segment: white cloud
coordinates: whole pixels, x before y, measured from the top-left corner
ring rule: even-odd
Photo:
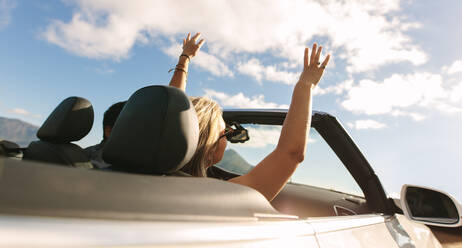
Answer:
[[[448,67],[443,67],[443,72],[445,72],[449,74],[454,74],[462,71],[462,60],[456,60]]]
[[[136,40],[142,38],[142,36],[134,23],[128,22],[122,18],[117,16],[109,15],[106,25],[99,25],[95,22],[103,17],[98,16],[98,12],[93,13],[89,10],[82,13],[78,13],[74,14],[72,21],[68,24],[59,20],[53,21],[42,35],[50,42],[55,44],[77,55],[93,58],[103,58],[101,59],[111,58],[117,60],[128,57],[129,50],[134,45]]]
[[[317,89],[316,93],[320,95],[328,94],[332,93],[338,95],[339,95],[350,90],[353,86],[354,81],[351,79],[347,80],[346,80],[336,85],[330,86],[325,88],[321,88],[318,86],[314,89]]]
[[[24,109],[18,108],[14,108],[7,111],[7,112],[11,114],[19,115],[23,116],[30,117],[38,119],[42,118],[42,116],[38,114],[33,114],[28,111]]]
[[[296,83],[300,73],[296,73],[287,71],[282,71],[277,69],[276,66],[263,66],[258,59],[253,58],[244,63],[239,62],[236,67],[239,72],[243,74],[248,75],[254,77],[259,83],[263,79],[270,81],[277,82],[281,82],[285,84],[292,85]]]
[[[418,113],[402,111],[403,110],[395,110],[390,113],[391,115],[396,117],[397,116],[406,116],[410,117],[415,121],[421,121],[427,118],[423,115]]]
[[[448,104],[443,102],[438,102],[440,103],[436,103],[434,107],[438,110],[442,112],[448,113],[450,114],[457,113],[462,111],[462,108]]]
[[[8,0],[0,0],[0,29],[2,29],[8,25],[10,23],[11,19],[11,12],[16,6],[16,1]]]
[[[369,79],[361,80],[358,84],[351,79],[346,80],[338,84],[324,88],[318,88],[317,94],[333,94],[340,95],[345,94],[345,98],[341,100],[341,104],[344,108],[357,114],[376,115],[406,116],[411,118],[415,121],[423,121],[427,116],[423,114],[415,112],[416,108],[427,109],[432,109],[449,114],[454,113],[462,112],[462,108],[458,106],[462,103],[462,81],[457,83],[457,77],[450,75],[443,78],[443,74],[437,74],[421,72],[411,74],[395,74],[381,81],[377,81]],[[442,73],[452,74],[458,70],[458,61],[456,61],[450,66],[442,67]]]
[[[201,31],[208,44],[209,54],[227,59],[226,63],[235,63],[229,55],[247,53],[255,54],[268,52],[273,56],[301,64],[303,49],[309,40],[325,37],[327,50],[335,50],[338,57],[346,60],[348,71],[352,73],[374,70],[388,63],[407,62],[417,65],[424,63],[428,56],[404,33],[411,28],[419,28],[418,24],[407,21],[399,15],[401,0],[366,1],[362,0],[341,1],[337,0],[251,1],[228,1],[224,0],[208,1],[156,1],[144,0],[134,1],[74,0],[77,7],[70,22],[55,20],[48,25],[43,35],[48,41],[78,55],[94,58],[106,58],[119,59],[127,57],[135,43],[145,43],[160,36],[178,39],[178,35],[183,35],[188,32]],[[269,77],[286,83],[285,74],[278,71],[273,67],[274,71],[266,73]],[[196,12],[192,9],[200,9],[200,14]]]
[[[18,108],[15,108],[8,111],[8,112],[13,114],[24,115],[29,115],[30,113],[26,110]]]
[[[196,65],[201,68],[210,72],[216,76],[230,76],[230,77],[234,76],[233,72],[219,59],[217,57],[203,51],[199,51],[197,55],[193,59],[194,62],[190,65],[194,66]],[[181,45],[178,43],[174,43],[168,47],[163,49],[165,53],[173,58],[177,58],[181,53]]]
[[[203,69],[210,71],[213,75],[220,76],[230,76],[230,77],[234,76],[234,75],[228,67],[216,57],[212,55],[202,51],[199,51],[198,55],[197,56],[194,60],[193,66],[197,65]]]
[[[278,108],[286,109],[290,106],[287,105],[274,103],[272,102],[265,102],[264,95],[261,94],[250,97],[245,96],[242,92],[235,95],[229,95],[225,93],[216,91],[210,89],[206,89],[205,92],[207,96],[219,102],[220,105],[225,107],[240,108],[267,108],[280,109]]]
[[[263,78],[263,74],[264,68],[257,59],[252,59],[244,63],[238,63],[237,68],[238,71],[243,74],[248,75],[253,77],[260,83]]]
[[[257,127],[246,127],[250,138],[248,142],[236,145],[239,147],[258,148],[262,148],[271,145],[274,147],[278,144],[279,139],[282,127],[283,126],[272,126],[266,127],[261,126]],[[316,143],[316,140],[308,137],[308,143],[313,144],[311,143]]]
[[[437,108],[443,105],[450,93],[443,87],[442,77],[438,74],[424,73],[414,73],[405,75],[395,74],[381,82],[366,79],[359,82],[359,84],[351,87],[348,92],[346,98],[341,104],[346,109],[353,112],[369,115],[388,114],[397,116],[404,115],[408,115],[417,120],[423,119],[423,115],[412,113],[408,113],[402,110],[411,107]]]
[[[462,98],[462,81],[454,86],[450,92],[450,100],[453,102],[457,102],[461,100]]]
[[[375,121],[375,120],[368,119],[366,120],[357,120],[354,122],[350,122],[346,124],[351,128],[358,130],[371,129],[382,129],[388,126],[386,124]]]
[[[281,130],[281,127],[256,127],[258,128],[250,127],[245,127],[248,131],[250,139],[246,142],[242,144],[239,144],[239,146],[242,146],[254,148],[262,148],[267,146],[268,145],[276,146],[278,142]]]

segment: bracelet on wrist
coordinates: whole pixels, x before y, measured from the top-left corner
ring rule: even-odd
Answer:
[[[187,77],[188,72],[185,70],[181,68],[176,67],[175,70],[175,71],[178,70],[184,72],[186,75]]]
[[[187,67],[183,64],[177,64],[175,68],[180,68],[184,69]]]
[[[190,56],[185,54],[181,54],[180,57],[186,57],[189,61],[190,62],[191,61],[191,57]]]
[[[186,75],[187,77],[188,72],[182,68],[176,67],[171,69],[167,72],[170,73],[172,71],[177,71],[178,70],[184,72]]]

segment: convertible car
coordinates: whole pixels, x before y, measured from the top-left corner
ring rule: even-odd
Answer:
[[[52,112],[36,134],[39,139],[23,149],[5,141],[0,148],[0,213],[0,247],[61,246],[227,247],[454,247],[462,245],[462,210],[460,204],[448,194],[437,190],[411,185],[404,185],[399,199],[392,199],[387,196],[378,177],[354,142],[336,118],[325,112],[314,112],[306,160],[298,169],[281,193],[271,202],[254,189],[225,181],[249,171],[275,144],[287,110],[225,110],[222,117],[235,130],[227,138],[230,143],[222,161],[208,170],[208,178],[191,177],[181,170],[195,152],[198,136],[197,117],[186,95],[178,89],[164,86],[149,86],[139,90],[132,95],[123,109],[105,146],[102,157],[113,165],[107,170],[95,170],[81,148],[73,143],[87,135],[93,125],[93,108],[86,99],[78,97],[67,98]]]

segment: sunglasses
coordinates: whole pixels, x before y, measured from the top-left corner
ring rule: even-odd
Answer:
[[[224,134],[220,136],[220,139],[224,137],[226,137],[227,140],[232,143],[244,143],[244,142],[249,140],[249,138],[248,131],[238,123],[234,122],[232,122],[230,126],[227,123]],[[231,127],[234,125],[236,128]]]

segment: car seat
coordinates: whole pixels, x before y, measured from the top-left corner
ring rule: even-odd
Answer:
[[[23,159],[32,160],[74,167],[91,168],[93,167],[83,149],[77,145],[72,143],[81,139],[87,135],[91,129],[94,119],[94,112],[91,103],[86,99],[79,97],[69,97],[62,101],[49,116],[37,132],[38,141],[31,142],[23,154]]]
[[[174,87],[162,86],[149,86],[138,90],[131,96],[120,114],[103,149],[103,159],[112,165],[111,170],[140,174],[163,175],[184,175],[180,170],[193,156],[197,147],[199,132],[197,117],[194,107],[184,92]]]
[[[0,140],[0,156],[2,156],[14,158],[19,158],[22,156],[22,152],[23,148],[19,148],[21,147],[17,144],[11,141],[5,140]]]

